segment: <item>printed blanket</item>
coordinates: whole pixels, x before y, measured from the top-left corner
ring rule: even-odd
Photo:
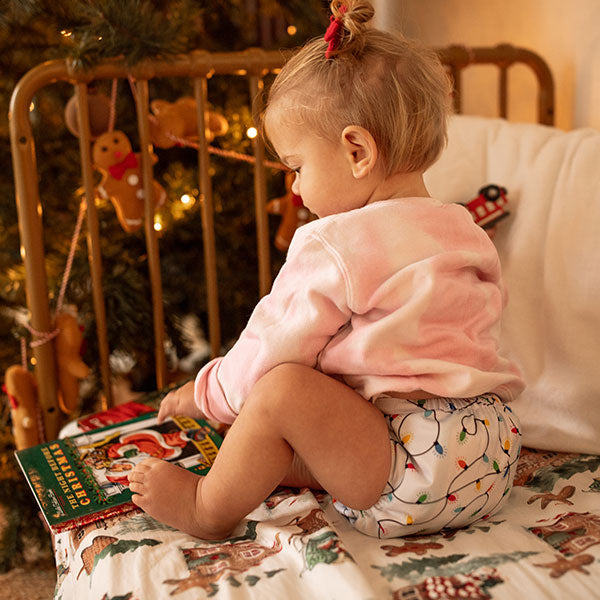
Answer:
[[[537,599],[600,598],[600,456],[523,450],[515,483],[508,504],[498,513],[467,528],[449,533],[390,540],[372,539],[354,531],[332,506],[330,496],[301,489],[280,488],[244,520],[230,539],[217,542],[202,541],[163,525],[138,510],[55,536],[54,543],[58,574],[55,598],[66,600],[155,600],[172,597],[184,600],[213,597],[219,599],[279,598],[292,599],[441,599],[450,598]]]

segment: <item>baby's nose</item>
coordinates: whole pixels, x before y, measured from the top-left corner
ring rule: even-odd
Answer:
[[[300,196],[299,185],[299,174],[296,173],[295,176],[291,189],[292,193],[296,194],[296,195]]]

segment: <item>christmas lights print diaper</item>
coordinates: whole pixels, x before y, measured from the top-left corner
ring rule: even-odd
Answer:
[[[393,458],[389,479],[378,502],[368,510],[353,510],[336,501],[333,505],[360,531],[372,536],[384,538],[426,533],[465,526],[482,518],[488,518],[500,509],[511,489],[521,446],[518,420],[508,406],[494,394],[465,399],[435,398],[416,402],[392,397],[379,397],[374,403],[384,412],[388,421]]]
[[[55,555],[59,571],[55,598],[154,600],[170,597],[186,600],[201,598],[231,599],[260,598],[338,598],[362,600],[370,598],[408,598],[412,600],[463,598],[510,600],[520,597],[555,600],[598,597],[595,584],[600,576],[600,456],[534,451],[523,447],[517,463],[512,462],[518,446],[512,414],[490,398],[489,412],[467,418],[469,401],[448,406],[439,400],[435,406],[414,403],[410,412],[390,419],[398,438],[405,446],[405,477],[414,476],[421,453],[433,452],[458,483],[450,489],[457,500],[438,503],[450,508],[449,515],[476,512],[476,503],[459,513],[453,511],[467,501],[462,484],[490,497],[479,519],[467,526],[443,529],[434,533],[384,539],[363,534],[335,508],[328,494],[307,489],[279,488],[242,521],[228,540],[210,541],[197,539],[159,523],[138,510],[55,535]],[[430,419],[432,433],[428,439],[416,440],[406,437],[415,429],[419,419]],[[483,464],[494,474],[476,484],[465,465]],[[464,426],[454,429],[454,437],[435,434],[438,419],[442,431],[448,414]],[[481,444],[485,431],[491,432],[489,447],[484,442],[479,454],[467,452],[469,444]],[[497,487],[504,500],[495,513],[493,495]],[[514,480],[511,493],[504,495],[509,480]],[[423,516],[412,511],[415,523]],[[429,500],[436,499],[429,484]],[[411,508],[420,508],[417,497]],[[451,455],[450,446],[458,450]]]

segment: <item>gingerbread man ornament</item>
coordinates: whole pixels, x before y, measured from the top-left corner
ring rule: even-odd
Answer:
[[[294,172],[287,172],[285,178],[285,182],[286,192],[284,196],[270,200],[267,205],[266,209],[269,214],[274,214],[281,215],[282,219],[273,244],[281,251],[286,251],[289,247],[292,238],[296,229],[310,220],[310,212],[304,206],[301,197],[295,194],[291,190],[295,176]]]
[[[130,141],[123,132],[116,130],[111,132],[107,132],[99,136],[93,145],[92,156],[94,167],[104,175],[96,190],[102,198],[110,199],[116,211],[118,220],[126,232],[135,232],[142,226],[144,211],[144,192],[142,182],[140,154],[133,152]],[[155,208],[163,204],[166,198],[166,193],[164,189],[157,181],[153,181],[153,193]],[[153,164],[157,161],[157,157],[152,153]]]
[[[180,140],[191,141],[197,139],[198,135],[197,114],[197,104],[195,99],[190,97],[182,97],[173,103],[158,99],[151,102],[152,117],[150,121],[150,133],[153,143],[157,146],[163,148],[169,148],[177,144]],[[221,115],[212,111],[205,111],[205,136],[209,143],[217,136],[224,135],[228,130],[227,120]]]
[[[58,395],[59,405],[64,414],[70,414],[78,408],[79,402],[79,380],[84,379],[89,375],[90,369],[81,359],[80,350],[83,337],[76,317],[68,313],[59,313],[56,317],[56,328],[59,330],[54,342],[57,367],[58,383]]]
[[[21,365],[12,365],[5,372],[5,391],[9,399],[13,433],[16,449],[19,450],[36,445],[41,442],[38,428],[37,405],[37,387],[34,375]]]

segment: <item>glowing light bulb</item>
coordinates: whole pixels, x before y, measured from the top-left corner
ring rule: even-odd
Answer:
[[[247,129],[246,134],[248,138],[253,139],[258,135],[258,132],[256,128],[255,127],[251,127]]]
[[[288,35],[292,36],[296,34],[297,33],[297,29],[296,26],[292,25],[290,25],[287,27],[287,31]]]
[[[156,231],[160,231],[164,228],[163,227],[162,223],[158,220],[157,219],[154,223],[154,230]]]
[[[187,194],[183,194],[180,199],[180,200],[183,204],[187,205],[191,203],[193,199],[191,195]]]

